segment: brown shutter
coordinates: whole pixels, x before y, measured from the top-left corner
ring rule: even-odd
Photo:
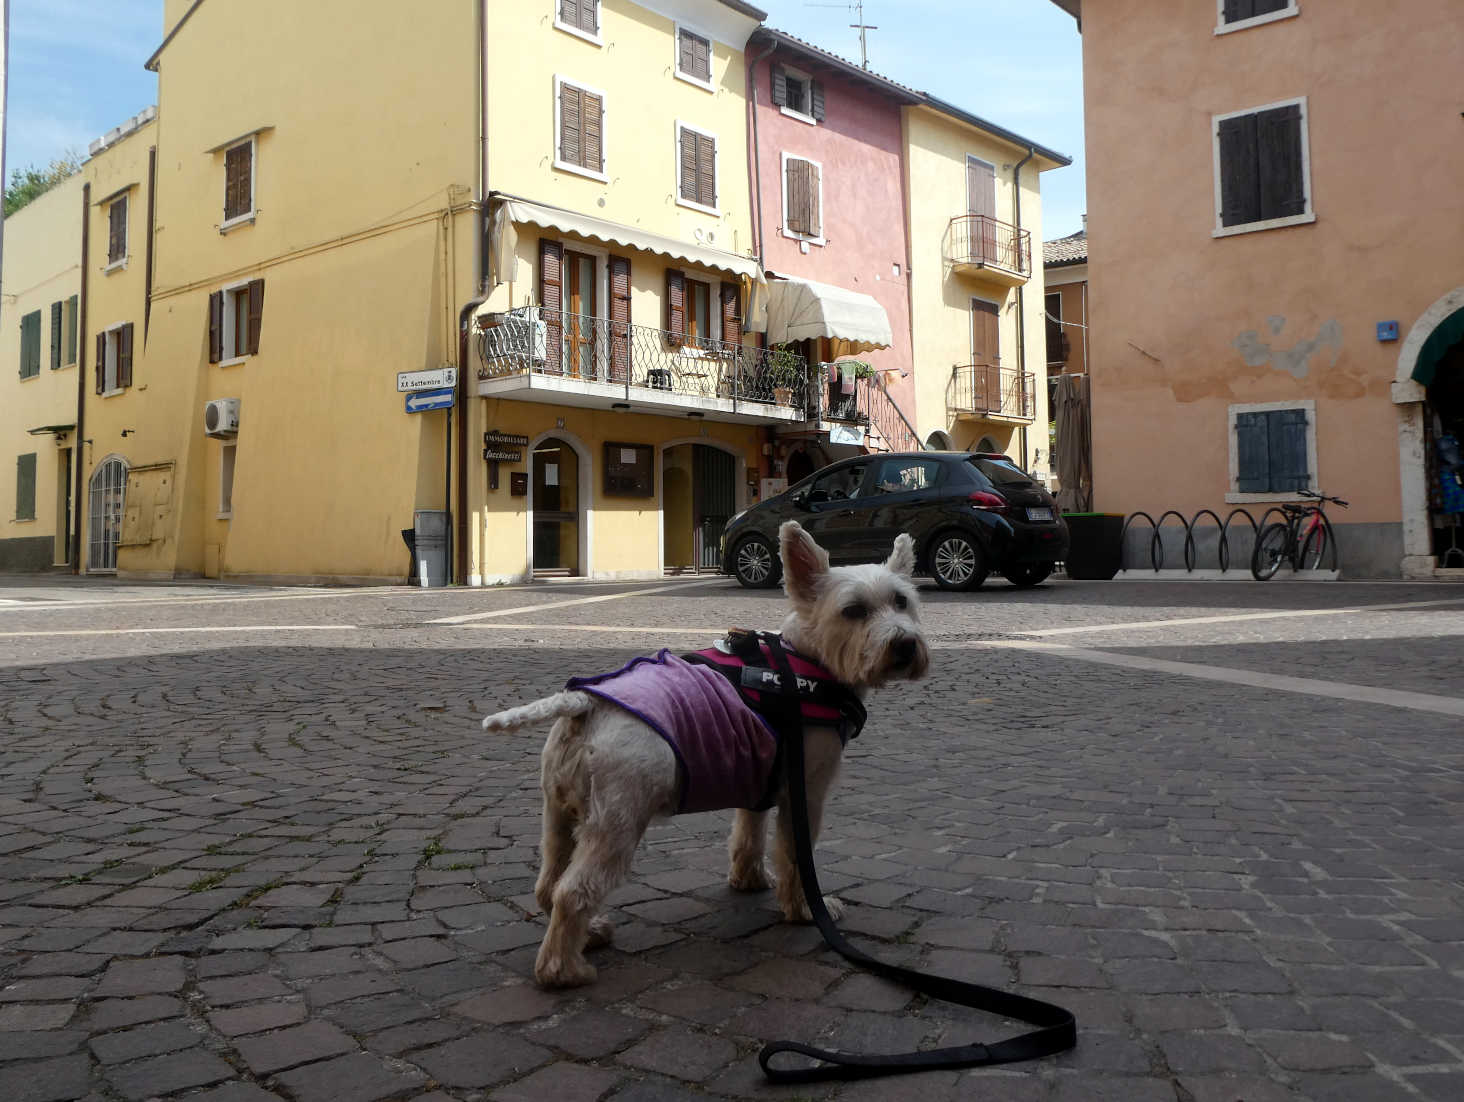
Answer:
[[[688,75],[696,75],[695,60],[694,37],[683,28],[678,35],[678,67],[681,72]]]
[[[259,352],[264,296],[264,279],[254,279],[248,285],[248,317],[247,348],[248,354],[253,355]]]
[[[698,36],[693,36],[693,59],[695,75],[704,80],[710,81],[712,76],[711,52],[711,44],[709,39],[704,39]]]
[[[807,215],[808,233],[813,236],[821,236],[822,228],[821,217],[820,167],[812,162],[805,162],[806,167],[807,207]]]
[[[683,128],[680,130],[678,155],[679,167],[679,194],[682,199],[691,202],[697,201],[697,135],[691,130]]]
[[[665,325],[668,343],[677,348],[685,344],[686,332],[686,291],[684,274],[679,270],[667,269],[665,275]]]
[[[720,286],[721,320],[721,338],[724,343],[734,346],[740,345],[742,337],[742,324],[740,316],[740,285],[736,282],[721,281]]]
[[[627,257],[611,255],[608,259],[610,291],[610,381],[620,383],[628,381],[631,376],[631,344],[629,328],[631,317],[631,262]]]
[[[121,329],[118,336],[118,361],[117,382],[119,388],[126,388],[132,386],[133,323],[126,323]]]
[[[810,97],[812,117],[818,121],[823,121],[825,117],[825,106],[824,87],[822,81],[812,80],[810,84]]]
[[[545,372],[559,374],[562,369],[563,317],[563,296],[562,289],[563,247],[559,242],[541,237],[540,248],[539,298],[546,325],[546,361],[544,367]]]
[[[999,309],[995,304],[973,299],[972,306],[973,336],[973,357],[976,363],[991,365],[999,365]]]
[[[603,103],[600,97],[587,92],[580,92],[582,125],[583,167],[600,173],[604,168],[602,133],[602,123]]]
[[[806,210],[806,194],[807,188],[805,168],[807,163],[799,159],[789,158],[785,165],[785,199],[784,226],[790,232],[807,233]]]
[[[696,156],[696,201],[704,206],[715,207],[717,203],[715,166],[715,141],[707,135],[696,134],[695,139],[697,149]]]
[[[559,158],[565,163],[581,165],[583,161],[581,134],[581,102],[579,89],[567,84],[562,84],[560,92],[560,141]]]
[[[220,291],[210,294],[208,304],[209,363],[219,363],[222,358],[224,294]]]
[[[95,393],[100,394],[104,393],[105,381],[106,336],[104,332],[99,332],[96,337],[95,384]]]
[[[783,66],[774,63],[771,67],[771,97],[773,105],[782,106],[787,105],[787,96],[786,75]]]
[[[253,198],[251,192],[252,143],[247,142],[229,149],[226,154],[225,220],[249,214],[253,208]]]

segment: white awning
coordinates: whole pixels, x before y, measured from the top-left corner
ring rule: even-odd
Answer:
[[[490,221],[491,248],[497,283],[513,277],[513,250],[516,240],[513,225],[530,224],[610,244],[658,254],[702,267],[733,273],[755,282],[763,280],[761,268],[755,259],[684,241],[588,215],[524,200],[502,198]]]
[[[768,281],[768,315],[767,340],[771,345],[823,337],[844,341],[846,345],[841,354],[850,355],[869,350],[889,347],[892,343],[892,331],[885,309],[871,296],[830,285],[792,277],[778,277]]]

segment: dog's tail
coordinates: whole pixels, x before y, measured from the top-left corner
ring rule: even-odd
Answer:
[[[509,730],[564,716],[574,716],[586,714],[594,707],[595,700],[590,694],[576,691],[566,691],[525,705],[488,716],[481,722],[484,730],[499,731]]]

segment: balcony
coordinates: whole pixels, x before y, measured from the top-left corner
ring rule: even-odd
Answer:
[[[954,365],[947,393],[948,412],[955,416],[973,416],[985,419],[1031,422],[1035,417],[1034,373],[1002,369],[999,364]]]
[[[862,377],[857,379],[854,394],[843,394],[837,382],[830,383],[818,414],[820,423],[849,426],[861,434],[863,446],[869,451],[913,451],[924,450],[918,434],[897,404],[874,378]]]
[[[968,214],[953,218],[947,228],[944,244],[944,258],[954,271],[968,276],[983,277],[1005,286],[1019,286],[1026,283],[1031,275],[1031,249],[1030,232],[984,215]]]
[[[666,331],[584,315],[527,308],[484,316],[490,325],[478,331],[478,394],[482,396],[594,408],[609,408],[672,416],[698,416],[717,421],[772,425],[803,421],[808,393],[807,370],[803,357],[787,351],[760,349],[707,338],[689,338],[679,343]]]

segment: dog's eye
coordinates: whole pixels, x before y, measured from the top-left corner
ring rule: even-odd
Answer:
[[[896,593],[893,601],[895,608],[902,611],[907,609],[909,603],[907,597],[902,593]]]
[[[866,618],[869,612],[868,608],[863,604],[856,603],[844,607],[841,611],[844,618],[851,620],[861,620]]]

